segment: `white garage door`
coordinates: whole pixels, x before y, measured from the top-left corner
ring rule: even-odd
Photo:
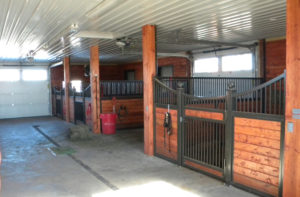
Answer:
[[[8,118],[29,117],[50,115],[49,88],[49,84],[48,73],[47,68],[35,67],[18,68],[2,67],[0,70],[0,119]]]

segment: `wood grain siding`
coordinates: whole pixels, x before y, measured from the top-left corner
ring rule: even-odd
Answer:
[[[152,83],[153,78],[156,74],[156,27],[152,25],[146,25],[142,27],[142,37],[143,59],[143,76],[144,84],[143,88],[144,96],[143,94],[144,102],[144,153],[148,155],[154,155],[154,136],[153,103],[153,81]]]
[[[92,114],[93,128],[94,129],[92,129],[94,133],[99,134],[101,133],[101,129],[100,114],[100,89],[99,85],[100,81],[100,75],[99,56],[99,47],[97,46],[91,46],[90,49],[90,75],[91,95]]]
[[[175,161],[177,160],[177,141],[178,137],[177,116],[177,110],[170,110],[172,125],[172,133],[169,137],[166,132],[164,138],[164,129],[163,125],[165,114],[168,110],[169,109],[161,108],[156,108],[156,134],[156,153],[157,153]],[[169,149],[169,144],[170,146],[170,152]]]
[[[219,171],[215,170],[211,168],[208,168],[202,165],[186,160],[185,162],[184,160],[184,164],[197,170],[200,170],[214,175],[219,177],[223,177],[223,173]]]
[[[276,196],[278,195],[279,181],[280,157],[280,142],[281,124],[280,122],[264,120],[241,118],[236,117],[234,120],[234,151],[233,174],[233,178],[235,182],[271,195]]]
[[[222,120],[224,119],[223,114],[224,113],[212,112],[205,111],[201,111],[186,109],[185,111],[185,115],[187,116],[200,118],[216,120]]]
[[[254,188],[257,190],[262,191],[273,196],[278,196],[278,187],[264,182],[263,181],[255,180],[246,176],[238,174],[239,173],[234,173],[233,176],[234,181],[242,185],[246,185],[248,187]]]
[[[121,116],[117,119],[117,127],[118,129],[125,128],[133,128],[142,127],[144,122],[143,115],[143,99],[120,99],[116,101],[116,105],[115,107],[117,114],[119,111]],[[113,111],[113,104],[112,100],[102,100],[101,102],[102,112],[100,113],[112,113]],[[125,107],[126,107],[126,111],[124,110],[120,110],[120,106]]]

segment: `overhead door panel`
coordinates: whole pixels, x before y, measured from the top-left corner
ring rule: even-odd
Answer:
[[[22,76],[22,69],[18,69],[20,72],[20,80],[9,81],[9,80],[0,80],[0,119],[9,118],[27,117],[40,116],[50,115],[49,108],[49,82],[47,78],[38,79],[34,76],[32,76],[32,79],[28,79],[24,80]],[[45,68],[38,68],[33,67],[31,68],[27,67],[26,69],[27,71],[34,70],[43,70],[44,74],[48,70]],[[0,67],[0,72],[3,71]]]

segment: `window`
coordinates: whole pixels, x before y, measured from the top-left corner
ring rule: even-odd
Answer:
[[[222,59],[222,71],[239,71],[248,70],[252,70],[252,54],[248,53],[247,54],[237,55],[223,56]]]
[[[172,77],[173,75],[173,65],[169,65],[171,66],[166,66],[158,67],[158,76],[161,77]]]
[[[19,81],[20,79],[20,70],[18,69],[0,69],[0,81]]]
[[[135,71],[126,71],[125,74],[125,80],[135,80]]]
[[[73,80],[72,79],[71,84],[72,89],[75,89],[76,92],[82,92],[82,81],[80,80]]]
[[[205,73],[214,72],[218,72],[218,58],[214,57],[215,58],[211,58],[199,59],[194,62],[194,69],[195,67],[194,72],[197,73]]]
[[[47,70],[43,70],[29,69],[24,69],[22,72],[22,79],[26,81],[42,81],[47,80]]]

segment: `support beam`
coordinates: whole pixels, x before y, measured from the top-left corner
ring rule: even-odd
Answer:
[[[299,51],[300,47],[300,0],[287,0],[287,22],[286,29],[287,27],[286,36],[286,75],[287,73],[286,82],[286,106],[285,119],[286,123],[285,134],[284,162],[283,192],[283,196],[288,197],[295,197],[300,195],[300,144],[300,122],[299,115],[300,103],[300,88],[299,90],[300,79],[299,75],[300,71],[300,55]]]
[[[65,95],[64,99],[65,101],[65,105],[66,121],[69,122],[70,122],[70,108],[69,93],[70,77],[70,59],[69,57],[65,57],[63,61],[64,74],[65,88]]]
[[[97,46],[92,46],[90,49],[90,74],[91,94],[91,98],[92,114],[92,118],[93,128],[92,129],[94,133],[99,134],[101,131],[100,126],[101,128],[100,121],[100,117],[99,119],[100,113],[100,87],[99,89],[100,84],[99,83],[100,79],[100,75],[99,56],[99,47]]]
[[[146,25],[142,27],[143,45],[143,69],[144,91],[144,153],[148,155],[154,155],[154,139],[153,118],[153,84],[152,80],[156,73],[156,45],[155,32],[156,34],[155,26],[151,25]]]

